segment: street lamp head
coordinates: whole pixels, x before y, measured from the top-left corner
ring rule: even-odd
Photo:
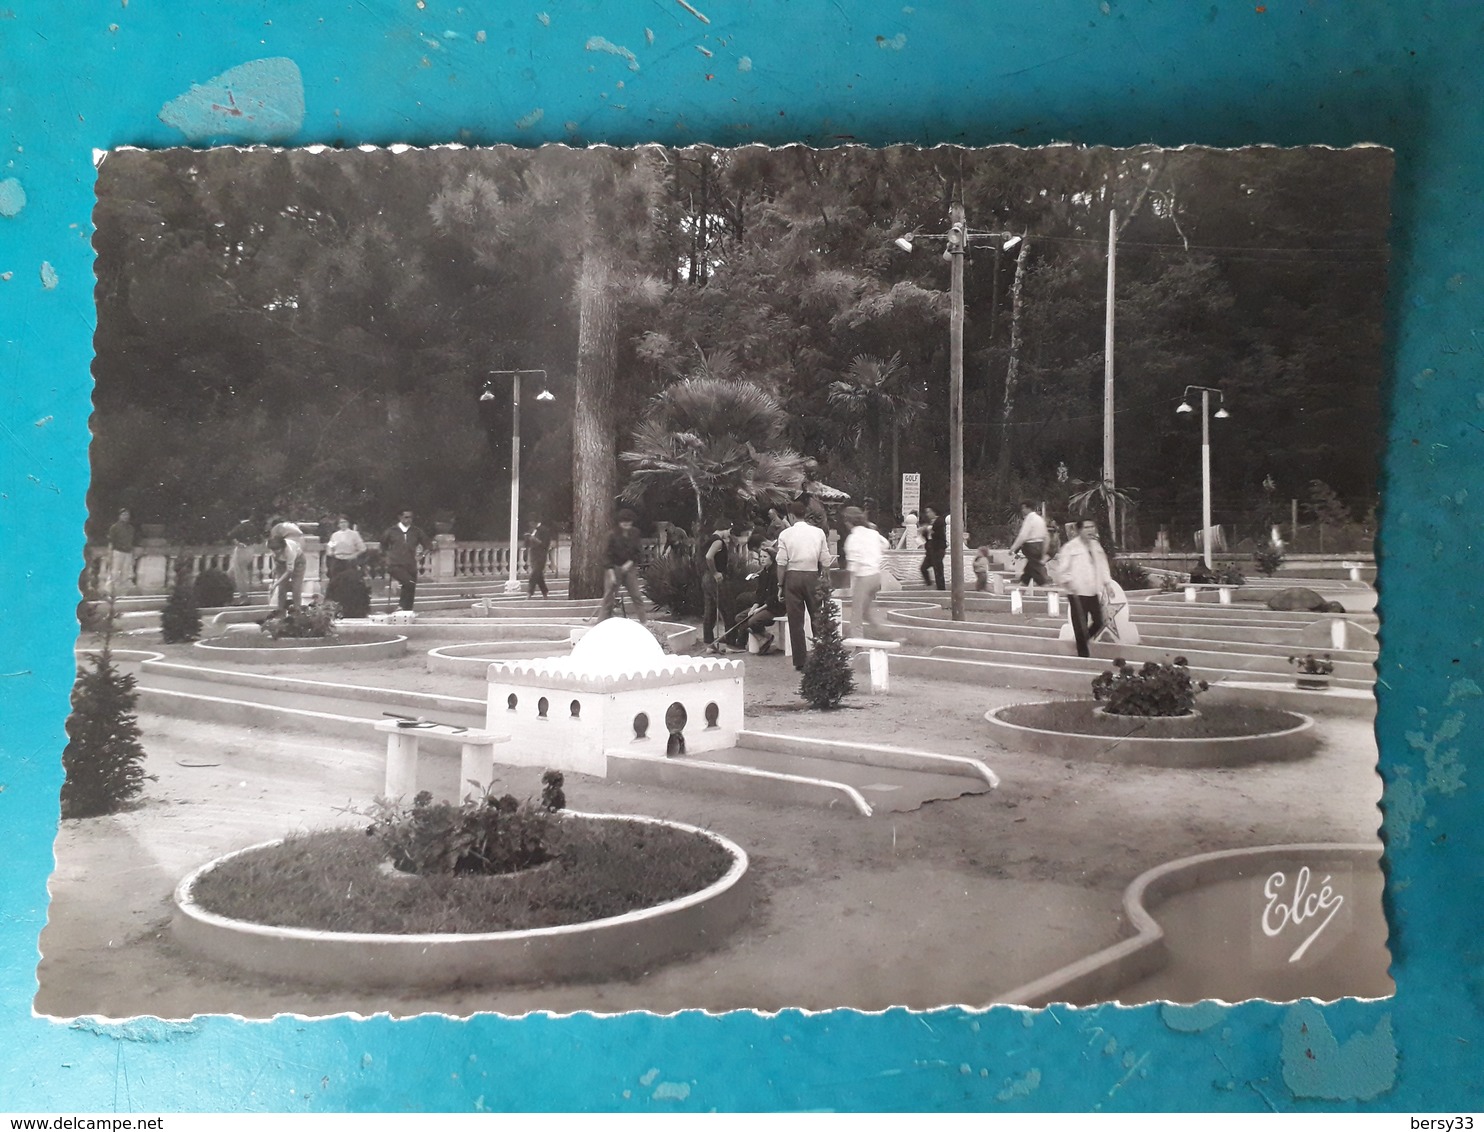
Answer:
[[[895,238],[894,243],[901,251],[909,253],[913,251],[913,242],[909,235]]]
[[[1002,250],[1009,251],[1021,242],[1022,237],[1018,235],[1011,235],[1006,239],[1002,245]]]
[[[555,398],[553,393],[548,389],[543,388],[541,392],[536,395],[536,400],[546,402],[553,401]]]
[[[1177,408],[1177,413],[1188,413],[1193,411],[1192,406],[1187,402],[1182,401],[1182,403]]]
[[[478,398],[478,400],[482,402],[489,402],[495,400],[495,394],[486,386]]]
[[[1213,415],[1217,419],[1227,419],[1230,414],[1223,408],[1218,409]]]

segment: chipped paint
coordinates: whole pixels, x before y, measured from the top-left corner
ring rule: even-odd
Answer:
[[[600,36],[591,36],[585,44],[585,50],[592,52],[601,52],[615,55],[627,60],[629,69],[636,72],[640,70],[640,65],[634,53],[627,48],[613,43]]]
[[[189,141],[202,141],[217,137],[263,142],[287,140],[300,130],[305,116],[305,98],[302,74],[292,59],[278,57],[257,60],[234,67],[203,83],[192,85],[190,90],[167,103],[158,114],[160,120],[184,134]]]
[[[1190,1005],[1182,1005],[1171,1003],[1163,1003],[1160,1009],[1161,1019],[1170,1030],[1183,1033],[1194,1033],[1201,1032],[1215,1025],[1227,1015],[1230,1008],[1223,1004],[1211,1000]]]
[[[15,178],[9,178],[0,182],[0,216],[13,217],[20,213],[26,205],[27,197],[21,182]]]
[[[899,33],[890,38],[879,35],[876,38],[876,42],[879,48],[900,51],[907,45],[907,36],[903,33]]]
[[[1041,1083],[1042,1075],[1039,1069],[1033,1068],[1017,1078],[1006,1078],[1003,1087],[996,1095],[996,1099],[1002,1102],[1027,1098],[1038,1089]]]
[[[39,273],[41,282],[44,289],[49,290],[55,289],[59,283],[59,276],[49,261],[42,261]]]
[[[544,116],[544,110],[538,107],[515,121],[517,128],[522,130],[530,128],[540,122]]]
[[[1425,774],[1420,781],[1414,775],[1415,765],[1402,764],[1394,768],[1394,777],[1385,789],[1386,827],[1391,842],[1399,848],[1406,848],[1410,843],[1414,828],[1425,816],[1429,795],[1450,796],[1464,789],[1464,764],[1458,745],[1448,745],[1465,730],[1466,714],[1461,710],[1449,714],[1429,736],[1425,729],[1429,725],[1427,709],[1419,707],[1417,711],[1422,724],[1422,729],[1407,732],[1405,738],[1409,747],[1420,755]],[[1477,697],[1484,694],[1476,683],[1465,677],[1454,682],[1444,706],[1452,706],[1461,699]]]
[[[678,4],[693,15],[703,23],[709,25],[711,22],[708,17],[684,0],[677,0]]]
[[[1310,1002],[1300,1002],[1290,1009],[1283,1019],[1281,1056],[1284,1082],[1294,1097],[1336,1100],[1369,1100],[1391,1089],[1395,1083],[1397,1064],[1397,1049],[1392,1032],[1389,1014],[1383,1015],[1372,1032],[1355,1034],[1342,1044],[1336,1039],[1319,1008]]]
[[[744,55],[738,61],[737,66],[737,70],[741,72],[751,72],[753,64],[750,57]]]
[[[681,1082],[662,1082],[653,1090],[652,1100],[671,1100],[682,1101],[688,1098],[691,1090],[689,1084]]]

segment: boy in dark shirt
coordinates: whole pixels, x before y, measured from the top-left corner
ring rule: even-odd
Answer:
[[[647,622],[647,615],[640,589],[638,565],[641,554],[641,541],[635,526],[636,517],[632,511],[625,509],[617,512],[615,528],[608,538],[604,559],[605,573],[605,588],[600,610],[596,619],[599,623],[612,615],[620,584],[626,589],[641,622]]]

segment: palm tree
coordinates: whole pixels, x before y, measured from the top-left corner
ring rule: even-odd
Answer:
[[[703,360],[693,374],[669,386],[652,400],[644,419],[633,435],[632,447],[620,457],[631,469],[631,478],[621,496],[636,503],[667,491],[683,493],[694,498],[697,522],[743,509],[786,502],[801,490],[809,461],[781,443],[788,417],[773,395],[748,381],[722,376],[736,366],[729,352],[721,351]]]
[[[853,358],[844,380],[832,381],[828,388],[829,403],[845,410],[853,425],[855,439],[871,460],[869,480],[874,498],[883,499],[879,481],[883,464],[881,447],[884,421],[890,420],[893,441],[892,458],[892,484],[897,482],[897,438],[899,426],[909,422],[923,407],[922,403],[905,393],[895,393],[889,387],[895,378],[908,372],[898,353],[885,360],[862,354]]]

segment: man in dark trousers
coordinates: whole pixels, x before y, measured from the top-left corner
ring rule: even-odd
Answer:
[[[405,612],[413,609],[418,572],[417,554],[419,549],[432,549],[433,544],[424,531],[413,524],[414,516],[412,510],[402,510],[399,515],[398,523],[389,528],[381,535],[380,548],[386,559],[389,576],[399,584],[399,608]]]
[[[803,501],[795,501],[790,508],[791,525],[778,537],[776,567],[788,616],[790,644],[794,666],[802,673],[807,660],[808,649],[804,626],[804,618],[807,611],[813,629],[817,631],[820,621],[819,588],[833,562],[824,531],[806,520],[807,508]]]
[[[934,586],[938,590],[945,590],[944,559],[947,549],[947,538],[945,517],[939,514],[935,508],[928,506],[924,511],[926,534],[924,545],[924,558],[919,568],[925,585]]]
[[[641,539],[635,525],[636,519],[634,512],[624,509],[617,512],[615,526],[607,541],[604,560],[605,572],[605,588],[601,606],[595,620],[600,622],[612,616],[620,585],[625,588],[634,605],[638,620],[647,623],[647,615],[640,587],[638,566],[642,553]]]

